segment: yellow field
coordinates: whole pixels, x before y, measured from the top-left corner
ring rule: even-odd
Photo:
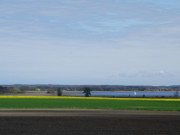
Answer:
[[[0,96],[1,100],[3,98],[9,98],[13,99],[11,98],[17,99],[21,99],[22,97],[22,99],[26,98],[31,99],[97,99],[101,100],[101,99],[105,100],[103,99],[108,100],[135,100],[150,101],[180,101],[180,99],[176,99],[162,98],[114,98],[98,97],[74,97],[58,96]]]

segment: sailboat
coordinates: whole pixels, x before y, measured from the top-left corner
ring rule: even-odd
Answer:
[[[136,91],[134,91],[134,95],[136,96]]]

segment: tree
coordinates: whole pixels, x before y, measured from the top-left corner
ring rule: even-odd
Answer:
[[[13,88],[12,91],[12,93],[21,93],[21,90],[18,88]]]
[[[35,91],[41,91],[41,89],[39,88],[35,88]]]
[[[57,96],[62,96],[63,90],[60,88],[58,88],[57,91]]]
[[[174,94],[175,97],[178,97],[179,94],[177,90],[176,91]]]
[[[0,86],[0,93],[6,93],[8,89],[7,87]]]
[[[89,87],[85,87],[83,92],[87,98],[88,97],[91,95],[91,89]]]

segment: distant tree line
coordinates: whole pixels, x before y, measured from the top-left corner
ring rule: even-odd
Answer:
[[[4,85],[0,86],[0,93],[19,93],[27,91],[48,91],[50,93],[55,91],[59,88],[63,90],[70,91],[84,91],[84,88],[89,88],[93,91],[180,91],[180,85],[174,86],[130,86],[112,85],[22,85],[18,84],[20,85]]]
[[[6,87],[0,86],[0,93],[22,93],[23,91],[22,92],[19,88],[11,87]]]
[[[51,86],[51,87],[46,86],[43,88],[41,89],[52,89],[60,87],[61,89],[69,91],[83,91],[85,87],[87,87],[91,89],[93,91],[180,91],[180,86],[127,86],[111,85],[59,85],[57,86],[53,86],[55,87]]]

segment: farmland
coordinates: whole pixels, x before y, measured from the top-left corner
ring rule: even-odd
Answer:
[[[30,96],[0,96],[0,108],[15,108],[19,109],[24,108],[44,108],[55,109],[63,108],[72,109],[102,109],[123,110],[146,110],[167,111],[180,111],[180,100],[178,99],[161,99],[131,98],[98,98],[88,97],[90,98],[82,97],[59,97],[53,96],[55,97],[36,96],[38,97]]]
[[[136,135],[143,134],[151,134],[155,135],[164,134],[168,135],[172,134],[174,135],[179,134],[179,123],[180,117],[179,113],[180,109],[180,100],[178,99],[137,98],[111,98],[89,97],[73,97],[43,96],[0,96],[0,134],[5,134],[9,135],[14,134],[24,134],[29,135],[34,134],[38,135],[45,134],[60,134],[64,135],[83,134],[91,135],[94,134],[112,135],[127,134],[132,134]]]

